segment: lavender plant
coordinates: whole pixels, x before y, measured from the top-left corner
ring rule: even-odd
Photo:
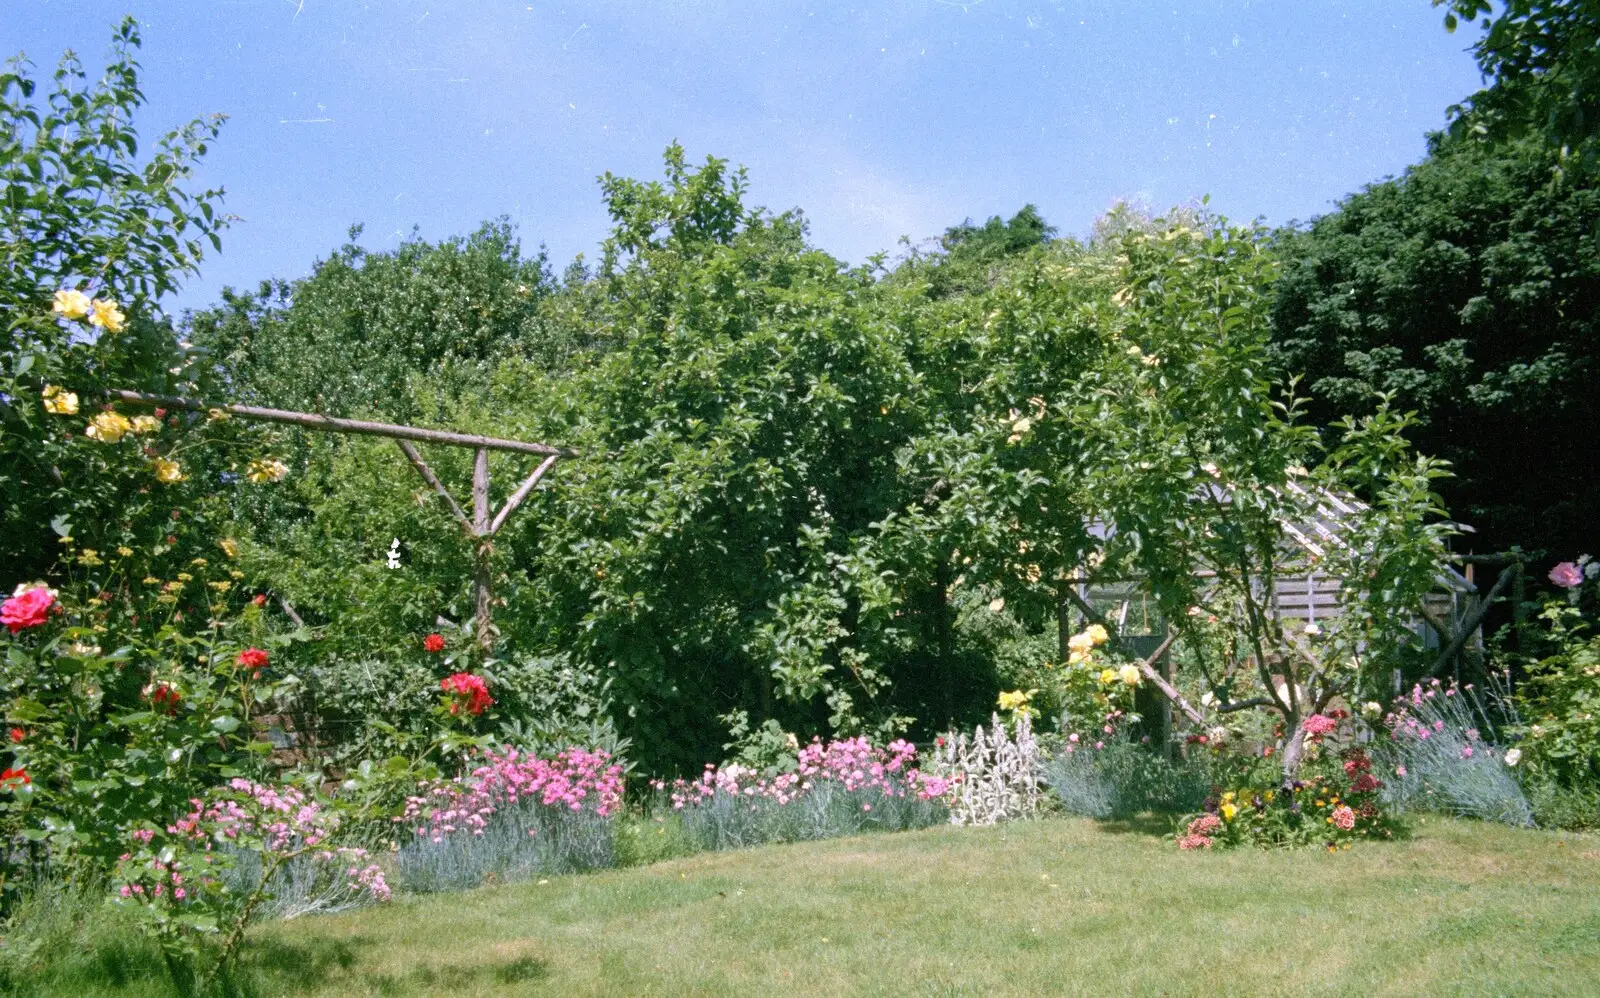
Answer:
[[[1513,771],[1521,756],[1520,750],[1496,744],[1496,715],[1509,708],[1503,698],[1491,697],[1489,702],[1470,684],[1459,689],[1434,681],[1427,687],[1415,686],[1408,697],[1400,699],[1385,720],[1390,738],[1378,751],[1386,767],[1383,802],[1401,808],[1435,808],[1456,814],[1523,827],[1534,825],[1532,809]]]

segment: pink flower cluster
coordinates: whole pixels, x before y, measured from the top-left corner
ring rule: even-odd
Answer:
[[[1211,848],[1214,844],[1211,834],[1223,828],[1223,822],[1216,814],[1205,813],[1190,822],[1184,835],[1177,839],[1177,844],[1181,850],[1191,850],[1203,848]]]
[[[752,801],[768,800],[781,805],[792,803],[826,782],[850,791],[876,790],[889,797],[905,797],[909,792],[924,800],[944,797],[954,785],[955,779],[930,776],[915,769],[916,747],[905,740],[896,740],[881,748],[875,748],[864,736],[825,743],[818,738],[799,750],[796,771],[767,778],[751,768],[733,764],[719,768],[709,762],[698,780],[654,781],[655,789],[668,792],[674,810],[702,804],[721,794]]]
[[[463,831],[482,836],[493,813],[520,800],[535,801],[539,804],[579,812],[586,808],[605,818],[621,807],[624,782],[623,769],[606,751],[568,748],[550,760],[512,749],[502,754],[486,752],[482,764],[463,777],[423,785],[421,793],[408,798],[404,814],[395,821],[413,823],[414,833],[440,843],[448,835]]]
[[[168,826],[166,834],[188,846],[187,865],[212,870],[223,857],[213,846],[218,844],[243,849],[256,849],[283,862],[305,854],[315,862],[351,862],[345,871],[348,889],[386,902],[392,895],[380,866],[360,863],[369,857],[366,849],[351,847],[325,847],[338,828],[338,817],[297,788],[272,786],[238,778],[229,782],[226,791],[210,801],[190,800],[191,810]],[[125,882],[119,891],[121,897],[146,901],[163,900],[165,896],[182,903],[191,897],[182,879],[186,860],[162,857],[169,854],[164,850],[135,861],[131,853],[121,856]],[[149,848],[157,835],[154,829],[135,829],[130,836],[138,847]],[[206,887],[216,886],[217,878],[208,872],[199,878]]]
[[[1311,715],[1304,720],[1302,727],[1306,734],[1312,736],[1322,736],[1333,732],[1337,726],[1336,720],[1325,715],[1319,713]]]

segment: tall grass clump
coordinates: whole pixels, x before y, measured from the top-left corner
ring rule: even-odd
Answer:
[[[93,995],[116,990],[118,994],[164,996],[171,993],[172,985],[163,954],[135,914],[112,903],[106,882],[92,878],[79,880],[39,879],[26,886],[0,929],[0,994],[17,996],[70,994]]]
[[[606,752],[569,748],[549,760],[511,750],[502,755],[491,754],[467,776],[426,786],[421,793],[410,798],[402,820],[411,823],[412,837],[398,850],[397,863],[405,888],[419,892],[465,889],[485,883],[519,880],[542,874],[559,874],[608,867],[614,862],[615,828],[613,816],[622,803],[623,771]]]
[[[1042,778],[1067,813],[1090,818],[1125,818],[1145,812],[1184,813],[1200,810],[1214,782],[1206,758],[1193,756],[1173,761],[1123,737],[1094,746],[1069,744],[1058,753],[1042,760]]]
[[[799,751],[795,771],[767,777],[750,768],[735,764],[719,767],[709,765],[697,780],[658,781],[653,785],[677,821],[678,831],[696,848],[706,850],[734,849],[775,842],[807,841],[878,831],[898,831],[930,826],[948,820],[949,812],[941,799],[949,787],[948,782],[927,776],[914,768],[916,748],[903,740],[875,749],[862,737],[823,744],[817,739]]]
[[[1400,808],[1425,808],[1521,827],[1534,825],[1533,810],[1513,770],[1520,753],[1495,743],[1495,713],[1472,684],[1458,689],[1435,680],[1428,687],[1414,686],[1409,696],[1400,698],[1384,720],[1390,736],[1377,752],[1387,769],[1384,802]]]

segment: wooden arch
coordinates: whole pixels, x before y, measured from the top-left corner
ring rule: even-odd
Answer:
[[[492,622],[492,576],[489,564],[493,537],[560,458],[578,457],[578,452],[569,448],[462,433],[245,405],[216,404],[190,399],[113,389],[109,397],[131,404],[203,412],[217,411],[248,420],[286,424],[326,432],[393,438],[422,479],[444,499],[451,514],[474,545],[475,575],[475,629],[478,646],[486,654],[492,653],[497,633]],[[413,441],[473,448],[475,455],[470,517],[419,453]],[[488,454],[493,450],[535,455],[541,459],[497,511],[490,511]]]

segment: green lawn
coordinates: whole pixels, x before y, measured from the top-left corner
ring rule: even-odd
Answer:
[[[856,994],[909,995],[1098,993],[1179,994],[1600,994],[1600,839],[1429,818],[1409,841],[1361,846],[1350,852],[1179,854],[1171,844],[1133,827],[1056,819],[989,829],[950,828],[691,857],[644,867],[395,903],[345,916],[266,925],[256,932],[250,963],[263,994],[382,995]]]

